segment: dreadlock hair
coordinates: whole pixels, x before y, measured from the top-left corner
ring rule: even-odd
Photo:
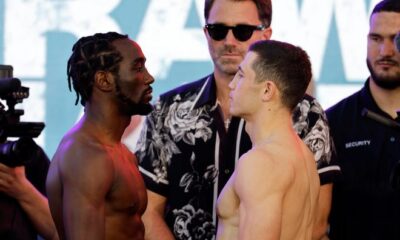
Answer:
[[[76,93],[76,98],[75,105],[80,101],[83,106],[85,106],[87,100],[91,98],[95,73],[100,70],[108,71],[115,75],[118,74],[119,64],[122,60],[122,56],[115,48],[112,44],[112,42],[118,39],[127,39],[129,35],[124,35],[114,32],[108,32],[106,33],[97,33],[93,35],[80,38],[74,45],[72,49],[73,52],[68,61],[67,71],[68,79],[68,86],[70,91],[72,91],[71,86],[71,82]]]

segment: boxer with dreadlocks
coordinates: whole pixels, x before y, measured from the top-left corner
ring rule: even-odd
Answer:
[[[84,107],[84,113],[80,120],[68,131],[61,141],[52,161],[47,179],[47,190],[51,212],[61,239],[144,239],[144,227],[141,217],[146,207],[147,199],[144,183],[138,171],[136,158],[121,141],[122,134],[130,122],[131,116],[135,114],[145,115],[151,111],[152,85],[154,80],[145,67],[146,59],[139,45],[126,35],[110,32],[108,33],[99,33],[79,39],[73,47],[73,52],[68,62],[68,80],[70,91],[72,86],[76,93],[76,105],[79,101]]]

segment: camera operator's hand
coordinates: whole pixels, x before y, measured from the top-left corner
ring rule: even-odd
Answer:
[[[0,163],[0,191],[17,200],[21,207],[26,212],[39,234],[46,239],[58,239],[57,232],[50,213],[47,198],[42,195],[29,181],[26,177],[25,172],[25,167],[21,166],[12,168]]]
[[[0,191],[18,200],[23,199],[30,187],[31,183],[26,179],[25,174],[25,167],[21,166],[13,168],[8,167],[5,165],[0,163]]]

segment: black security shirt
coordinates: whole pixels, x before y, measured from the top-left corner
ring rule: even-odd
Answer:
[[[331,240],[362,239],[380,239],[400,239],[400,190],[395,188],[392,183],[394,171],[400,160],[400,130],[367,117],[362,114],[363,109],[367,109],[387,118],[394,120],[379,108],[373,99],[367,81],[361,90],[327,110],[329,124],[337,151],[337,162],[341,168],[342,174],[338,181],[334,184],[332,207],[330,221],[330,236]]]

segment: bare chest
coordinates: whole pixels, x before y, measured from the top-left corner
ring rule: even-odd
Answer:
[[[239,223],[239,207],[240,201],[233,188],[233,177],[231,177],[221,192],[218,198],[217,205],[217,213],[220,220],[224,221],[228,221],[232,224],[234,225],[238,225]]]
[[[135,157],[131,154],[127,154],[122,156],[114,162],[114,179],[111,190],[107,196],[108,210],[114,213],[122,213],[130,215],[134,215],[137,214],[142,215],[147,205],[147,197],[145,185],[142,178],[140,173],[135,163]]]

